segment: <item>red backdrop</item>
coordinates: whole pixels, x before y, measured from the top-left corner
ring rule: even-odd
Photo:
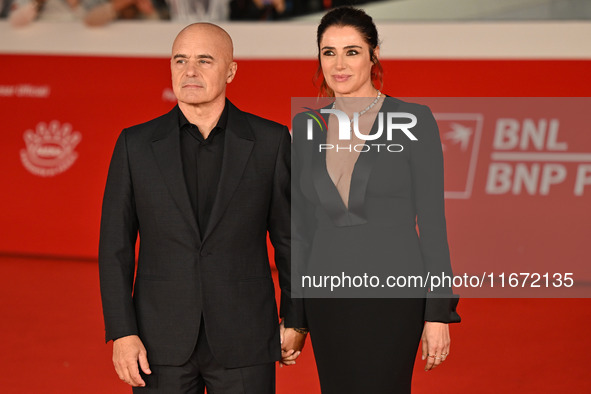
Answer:
[[[4,135],[1,146],[0,163],[2,173],[0,254],[26,254],[96,258],[102,193],[109,161],[116,137],[122,128],[151,119],[169,110],[175,103],[171,97],[168,58],[127,58],[19,55],[0,55],[0,106]],[[586,161],[564,163],[566,177],[542,194],[538,178],[533,193],[524,187],[516,194],[513,185],[508,192],[492,194],[486,190],[494,150],[494,128],[485,126],[481,132],[480,153],[469,198],[447,199],[447,212],[452,258],[456,271],[469,272],[474,262],[489,264],[492,269],[502,261],[501,268],[514,261],[531,271],[553,264],[559,271],[563,262],[573,262],[582,266],[588,262],[586,241],[591,233],[591,185],[584,187],[578,196],[574,191],[578,168]],[[591,91],[591,80],[585,77],[591,67],[591,61],[559,60],[490,61],[480,60],[384,60],[385,73],[384,90],[389,95],[401,97],[584,97]],[[317,95],[311,80],[317,66],[313,60],[239,60],[238,75],[229,87],[228,96],[238,107],[286,124],[290,123],[290,98]],[[72,134],[79,133],[80,141],[70,139],[74,161],[67,169],[67,158],[62,159],[61,173],[52,176],[38,176],[23,165],[26,146],[24,138],[26,132],[39,135],[40,123],[48,124],[53,121],[63,133],[64,124],[71,124]],[[583,127],[560,128],[556,143],[567,142],[568,152],[591,153],[591,134]],[[466,172],[465,164],[451,159],[446,164],[446,174]],[[64,149],[62,132],[50,145],[47,156]],[[505,116],[523,120],[523,116],[514,113]],[[578,279],[591,279],[583,270]],[[526,168],[531,172],[533,163],[527,161]],[[540,173],[548,162],[540,161]],[[537,151],[530,142],[529,151]],[[509,162],[513,172],[517,164]],[[549,168],[547,176],[556,175]]]

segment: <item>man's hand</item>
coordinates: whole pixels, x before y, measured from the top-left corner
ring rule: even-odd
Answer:
[[[149,375],[151,372],[147,358],[147,352],[143,344],[137,335],[131,335],[116,339],[113,343],[113,362],[117,373],[120,379],[132,386],[137,387],[144,387],[145,383],[139,373],[138,363],[144,373]]]
[[[296,363],[296,359],[301,353],[301,351],[305,344],[306,334],[302,334],[297,332],[292,328],[285,328],[283,322],[281,322],[280,326],[281,348],[282,358],[280,362],[280,368],[284,365],[292,365]]]
[[[433,322],[425,322],[422,338],[422,360],[426,360],[425,371],[428,371],[440,365],[446,358],[449,354],[450,348],[450,342],[449,325],[445,323]]]

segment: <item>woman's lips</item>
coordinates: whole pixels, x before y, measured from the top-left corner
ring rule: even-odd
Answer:
[[[339,74],[337,75],[333,75],[333,79],[337,82],[344,82],[348,80],[351,76],[352,75],[343,75]]]

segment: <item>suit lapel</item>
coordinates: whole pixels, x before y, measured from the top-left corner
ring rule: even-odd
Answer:
[[[168,113],[163,124],[155,134],[152,143],[152,148],[155,158],[164,180],[176,204],[181,211],[183,217],[187,220],[198,236],[200,235],[195,216],[190,201],[184,177],[180,147],[180,132],[178,122],[178,107],[176,107]]]
[[[326,151],[318,149],[322,144],[326,144],[326,131],[319,133],[314,133],[314,148],[312,152],[312,172],[313,182],[320,202],[327,214],[332,220],[335,225],[340,227],[352,225],[351,224],[347,209],[340,195],[328,173],[326,163]],[[315,139],[318,134],[319,136],[318,140]],[[328,117],[324,120],[328,121]]]
[[[228,120],[227,122],[221,173],[215,200],[207,228],[203,237],[203,242],[211,234],[222,217],[239,183],[255,143],[254,135],[244,114],[227,100],[228,110]]]
[[[335,225],[340,227],[360,225],[367,222],[365,211],[365,202],[368,183],[374,165],[379,154],[376,148],[360,153],[354,166],[351,181],[349,194],[348,209],[343,202],[335,186],[328,173],[326,162],[326,149],[319,152],[317,148],[314,153],[313,166],[313,180],[319,199],[327,214],[332,220]],[[386,121],[386,113],[394,111],[397,107],[396,103],[390,104],[388,96],[380,110]],[[315,146],[326,143],[326,133],[316,133],[315,136],[321,134]],[[371,143],[380,143],[387,144],[385,130],[381,137]],[[377,117],[372,127],[371,134],[377,133],[378,121]],[[323,115],[326,121],[328,122],[328,115]]]
[[[374,134],[378,132],[379,121],[378,117],[383,115],[383,127],[382,134],[376,141],[368,141],[371,147],[369,151],[360,153],[354,167],[351,179],[349,199],[349,207],[348,212],[354,224],[362,224],[366,222],[365,205],[365,201],[367,193],[367,189],[371,173],[375,163],[380,154],[376,147],[370,144],[383,144],[382,147],[388,145],[386,129],[387,112],[394,112],[388,103],[387,96],[382,107],[372,126],[370,134]]]

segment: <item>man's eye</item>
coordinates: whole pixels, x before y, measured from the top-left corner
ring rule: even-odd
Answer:
[[[209,64],[210,62],[210,61],[203,59],[201,59],[200,62],[202,64]]]
[[[176,63],[178,64],[182,64],[186,63],[186,60],[182,59],[177,59]]]

